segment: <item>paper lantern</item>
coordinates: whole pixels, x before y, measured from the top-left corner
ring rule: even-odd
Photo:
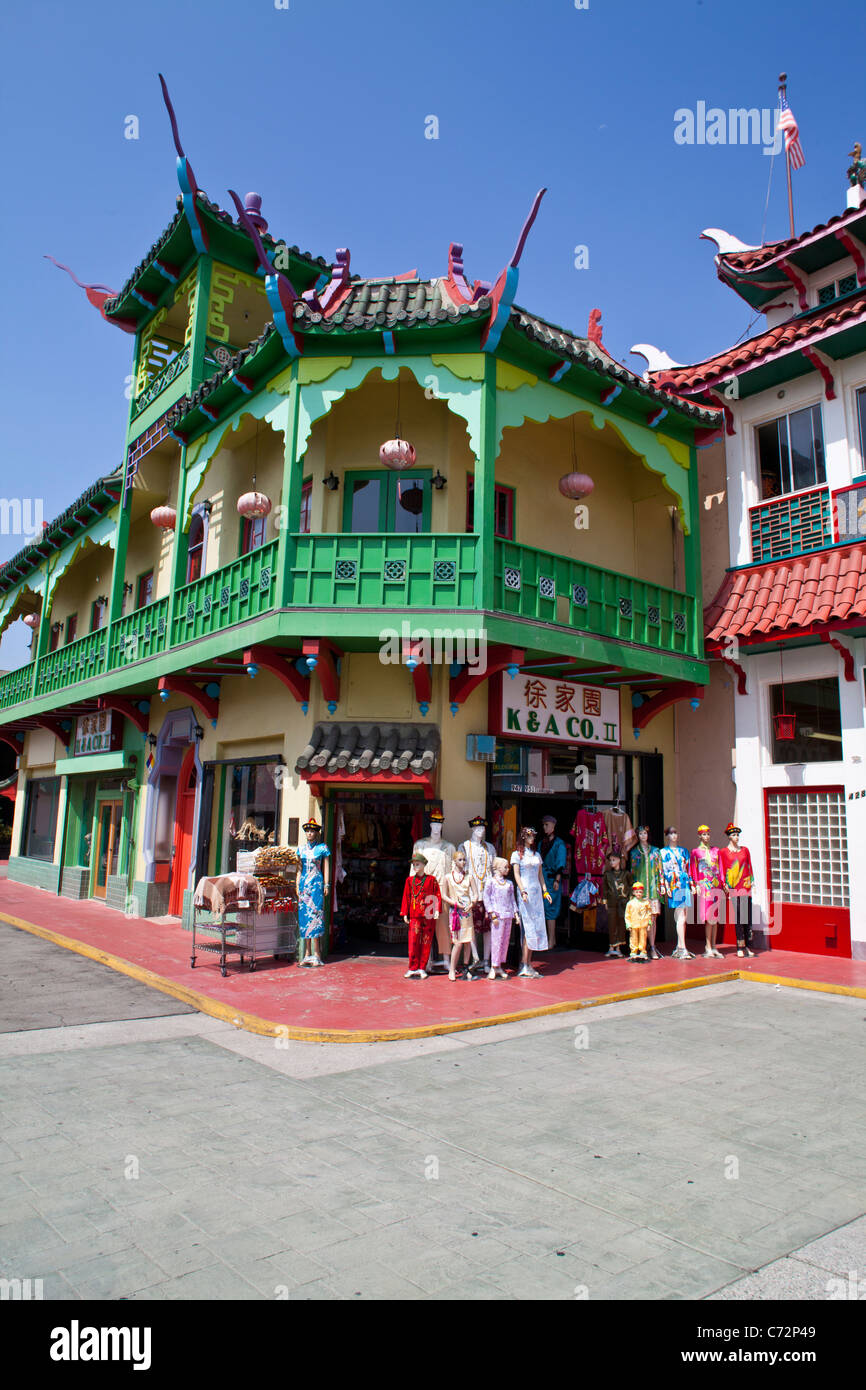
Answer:
[[[238,499],[237,510],[240,515],[246,517],[260,518],[265,517],[270,513],[272,506],[271,500],[264,494],[253,491],[244,494]]]
[[[790,741],[795,738],[796,728],[796,716],[783,712],[773,716],[774,727],[777,740],[782,741]]]
[[[384,466],[396,470],[400,470],[416,465],[416,450],[408,441],[398,438],[385,441],[380,448],[379,453],[380,460]]]
[[[24,622],[31,630],[35,630],[39,627],[40,619],[39,614],[33,613],[29,613],[22,618]]]
[[[152,509],[150,516],[152,523],[156,526],[166,530],[174,530],[176,526],[177,514],[175,509],[167,505],[163,505]]]
[[[575,500],[579,500],[592,492],[594,488],[594,481],[589,475],[578,472],[572,472],[562,477],[559,482],[559,489],[563,496]]]

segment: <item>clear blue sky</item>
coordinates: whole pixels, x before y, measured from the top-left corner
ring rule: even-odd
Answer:
[[[0,496],[41,495],[47,520],[121,460],[128,407],[123,385],[131,367],[131,339],[105,323],[66,277],[42,257],[48,251],[82,278],[118,288],[173,216],[177,189],[173,146],[156,73],[165,72],[197,181],[212,199],[228,207],[227,187],[258,190],[273,234],[330,258],[336,246],[349,245],[354,273],[445,272],[449,240],[464,241],[467,275],[494,279],[508,258],[537,188],[549,188],[523,257],[517,301],[581,333],[593,305],[602,308],[606,346],[639,372],[645,364],[627,353],[632,342],[652,341],[680,361],[695,361],[744,335],[749,309],[717,281],[703,227],[721,226],[748,242],[760,242],[770,162],[759,145],[677,145],[673,136],[677,108],[775,107],[778,71],[788,70],[790,102],[799,122],[807,166],[794,175],[796,226],[802,232],[843,209],[847,152],[866,132],[862,75],[863,5],[805,0],[592,0],[580,11],[571,0],[438,0],[433,5],[375,0],[292,0],[281,10],[270,0],[81,0],[75,4],[45,1],[3,8],[5,197],[2,217],[4,426]],[[776,158],[765,240],[787,236],[784,158]],[[0,669],[26,659],[23,625],[17,623],[0,647]],[[20,548],[21,538],[0,534],[0,562]],[[139,117],[140,139],[124,139],[126,116]],[[589,249],[589,269],[574,269],[574,247]],[[425,139],[425,117],[439,118],[439,140]]]

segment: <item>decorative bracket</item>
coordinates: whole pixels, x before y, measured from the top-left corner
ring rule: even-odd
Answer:
[[[144,711],[131,701],[119,695],[111,694],[98,697],[97,706],[98,710],[115,710],[129,720],[140,733],[144,734],[148,733],[149,717],[149,703]]]
[[[286,275],[277,270],[266,254],[259,232],[234,189],[228,189],[235,205],[239,220],[252,240],[260,266],[265,276],[265,291],[273,313],[274,323],[288,355],[293,358],[300,356],[303,348],[302,335],[294,333],[293,325],[295,306],[302,302]]]
[[[720,653],[716,653],[716,658],[726,665],[730,670],[736,674],[738,695],[744,696],[748,693],[747,688],[747,679],[745,670],[735,661],[725,656]]]
[[[303,704],[309,702],[310,694],[310,676],[302,676],[294,664],[297,653],[291,653],[281,649],[263,645],[257,645],[246,649],[243,654],[243,666],[254,665],[270,672],[288,689],[298,703]]]
[[[702,699],[705,693],[706,687],[694,683],[676,682],[664,687],[638,707],[633,714],[633,728],[638,731],[645,728],[656,715],[684,699]]]
[[[68,749],[71,733],[70,729],[64,729],[60,720],[47,715],[41,715],[36,720],[37,724],[50,732]]]
[[[728,436],[732,436],[736,434],[733,414],[725,400],[718,395],[718,393],[710,389],[705,389],[705,394],[712,404],[723,411],[725,419],[725,431]]]
[[[800,309],[805,311],[809,308],[805,283],[790,263],[786,259],[781,259],[778,263],[781,270],[794,287],[798,295],[799,305]]]
[[[837,229],[835,235],[852,257],[855,263],[858,286],[863,286],[866,282],[866,246],[855,237],[846,229]]]
[[[17,757],[23,756],[23,742],[13,731],[0,729],[0,741],[8,745],[13,751]]]
[[[839,654],[843,661],[844,677],[847,682],[856,682],[856,679],[853,656],[850,650],[846,647],[832,633],[826,632],[821,634],[821,640],[832,646]]]
[[[525,649],[497,644],[488,649],[486,669],[481,673],[470,669],[468,665],[463,666],[458,675],[451,677],[449,691],[451,704],[455,706],[462,705],[477,687],[492,676],[511,667],[519,668],[525,660]]]
[[[542,199],[547,190],[543,187],[536,195],[530,212],[523,226],[517,245],[510,261],[501,273],[490,294],[492,304],[490,318],[481,335],[481,346],[483,351],[495,352],[511,310],[515,295],[518,281],[518,267],[528,234],[535,220]]]
[[[801,350],[802,354],[806,359],[822,376],[825,386],[825,395],[828,400],[832,400],[836,398],[834,387],[834,380],[829,359],[821,352],[812,346],[803,346]]]
[[[335,255],[335,262],[331,272],[331,279],[319,297],[320,309],[326,317],[332,315],[347,296],[351,287],[350,252],[349,248],[337,248]]]
[[[303,639],[302,653],[311,669],[316,671],[330,713],[334,713],[340,698],[340,677],[336,669],[336,659],[343,653],[325,638]]]
[[[429,664],[423,658],[424,639],[413,639],[409,638],[402,641],[402,663],[410,667],[416,699],[419,705],[429,705],[432,694],[432,678]]]
[[[207,687],[201,687],[191,680],[178,676],[160,677],[157,690],[177,693],[183,695],[199,707],[215,728],[219,710],[219,697],[209,693]]]

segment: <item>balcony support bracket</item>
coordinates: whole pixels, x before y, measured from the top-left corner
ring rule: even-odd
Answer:
[[[69,729],[64,728],[60,720],[47,715],[42,715],[37,718],[37,724],[50,732],[68,749],[71,734]]]
[[[257,645],[244,650],[243,663],[245,667],[254,665],[273,674],[290,692],[296,701],[300,704],[308,703],[310,696],[310,676],[302,676],[294,664],[298,654],[264,645]]]
[[[0,741],[8,745],[13,751],[17,757],[23,756],[23,741],[11,730],[6,730],[0,729]]]
[[[637,730],[644,729],[655,716],[674,704],[686,699],[702,699],[705,693],[705,687],[694,683],[684,682],[675,682],[665,686],[633,711],[633,727]]]
[[[841,643],[836,636],[828,632],[824,632],[820,634],[822,641],[833,647],[839,654],[843,661],[844,677],[847,682],[856,682],[856,678],[853,655],[850,650]]]
[[[486,666],[482,672],[473,669],[467,663],[457,675],[451,677],[449,690],[451,705],[463,705],[475,689],[490,677],[511,667],[520,667],[525,660],[525,649],[497,644],[488,649]]]
[[[219,698],[208,693],[207,689],[199,686],[191,680],[177,676],[160,677],[158,684],[158,690],[181,694],[191,700],[192,704],[197,705],[215,728],[219,709]]]
[[[117,712],[129,720],[140,733],[144,735],[148,732],[149,720],[149,707],[144,711],[136,704],[118,694],[98,696],[97,707],[99,711],[110,710]]]
[[[322,638],[303,639],[302,655],[307,658],[318,677],[321,687],[323,696],[329,707],[329,712],[335,712],[330,707],[340,702],[340,677],[336,668],[336,660],[342,654],[339,649],[326,639]]]

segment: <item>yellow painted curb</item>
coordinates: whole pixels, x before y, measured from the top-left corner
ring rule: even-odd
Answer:
[[[413,1040],[490,1027],[695,989],[725,982],[743,980],[866,998],[866,988],[796,980],[737,969],[719,974],[613,993],[582,1000],[565,1001],[483,1018],[437,1023],[403,1029],[354,1030],[306,1028],[275,1023],[221,1002],[100,949],[7,914],[0,912],[0,920],[108,967],[191,1006],[198,1011],[254,1034],[306,1042],[363,1043]]]

